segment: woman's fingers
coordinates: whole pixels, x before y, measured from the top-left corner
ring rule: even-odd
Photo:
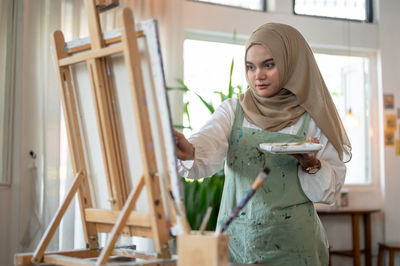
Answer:
[[[304,167],[309,167],[307,166],[313,165],[315,164],[315,160],[317,160],[316,156],[316,152],[312,152],[314,153],[295,154],[292,154],[292,156],[296,158],[300,164]]]
[[[310,137],[309,140],[310,142],[315,143],[320,143],[319,139],[318,138]]]
[[[178,131],[174,129],[175,140],[178,140],[184,135]]]
[[[184,160],[192,160],[194,157],[194,149],[192,144],[187,140],[183,134],[175,130],[174,131],[176,144],[177,150],[177,155],[179,159]]]
[[[317,152],[310,152],[312,153],[294,154],[289,154],[291,155],[297,159],[300,164],[304,167],[310,166],[311,165],[315,165],[315,161],[318,159],[316,158]],[[310,137],[308,140],[309,142],[316,143],[320,143],[318,138]]]

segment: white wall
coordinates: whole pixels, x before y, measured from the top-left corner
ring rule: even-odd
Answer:
[[[389,93],[394,94],[395,104],[395,109],[389,113],[396,113],[400,105],[400,33],[399,29],[400,23],[400,19],[398,12],[400,9],[400,1],[394,0],[389,1],[381,1],[380,8],[379,40],[380,44],[380,54],[382,74],[381,82],[382,82],[383,93]],[[386,147],[384,150],[384,187],[385,199],[384,203],[385,219],[385,239],[388,241],[395,241],[399,242],[400,238],[400,209],[399,205],[400,197],[399,193],[400,185],[400,157],[394,156],[395,152],[394,147]],[[397,131],[396,138],[400,137]]]
[[[4,186],[0,186],[0,211],[1,215],[0,222],[0,239],[3,239],[0,243],[0,265],[8,265],[8,259],[10,252],[10,233],[9,229],[10,227],[10,223],[11,203],[10,198],[11,191],[9,187]]]

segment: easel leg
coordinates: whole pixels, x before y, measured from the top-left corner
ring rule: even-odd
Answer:
[[[161,198],[161,192],[156,162],[155,149],[154,151],[148,108],[146,101],[146,97],[141,67],[140,55],[135,32],[135,26],[132,13],[129,9],[124,9],[121,18],[121,25],[123,25],[121,34],[126,65],[128,70],[129,79],[131,87],[132,97],[136,119],[136,127],[138,131],[138,138],[142,155],[142,160],[145,182],[147,190],[148,202],[150,203],[151,225],[153,232],[154,245],[157,252],[161,257],[166,258],[170,257],[168,242],[169,236],[168,231],[168,227]]]
[[[38,263],[42,261],[45,250],[50,241],[59,225],[62,218],[70,204],[72,200],[83,180],[84,176],[82,172],[79,172],[75,178],[72,185],[65,198],[63,202],[57,211],[57,212],[42,238],[32,258],[32,263]]]
[[[128,218],[144,186],[144,177],[142,176],[135,190],[132,190],[119,216],[117,221],[112,230],[110,240],[102,251],[97,261],[97,265],[102,265],[106,263],[110,254],[111,254],[113,248],[116,242],[120,235],[122,230],[125,225]]]

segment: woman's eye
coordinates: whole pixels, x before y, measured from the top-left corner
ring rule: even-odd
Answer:
[[[247,69],[250,70],[254,70],[254,66],[252,65],[247,65]]]
[[[276,65],[273,63],[266,63],[265,66],[267,68],[272,68]]]

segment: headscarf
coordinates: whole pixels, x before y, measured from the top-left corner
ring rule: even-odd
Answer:
[[[250,87],[244,94],[240,95],[239,101],[244,112],[246,119],[256,125],[265,130],[274,131],[278,131],[297,122],[304,112],[308,112],[315,122],[338,152],[340,159],[347,162],[351,159],[351,145],[330,94],[321,75],[313,54],[311,49],[302,35],[295,29],[289,25],[274,23],[268,23],[261,26],[254,31],[246,44],[246,53],[245,60],[250,47],[254,45],[262,45],[270,50],[279,74],[279,79],[281,90],[275,95],[268,97],[261,97],[256,94],[255,89]],[[250,83],[247,77],[247,70],[246,75],[249,86]]]

